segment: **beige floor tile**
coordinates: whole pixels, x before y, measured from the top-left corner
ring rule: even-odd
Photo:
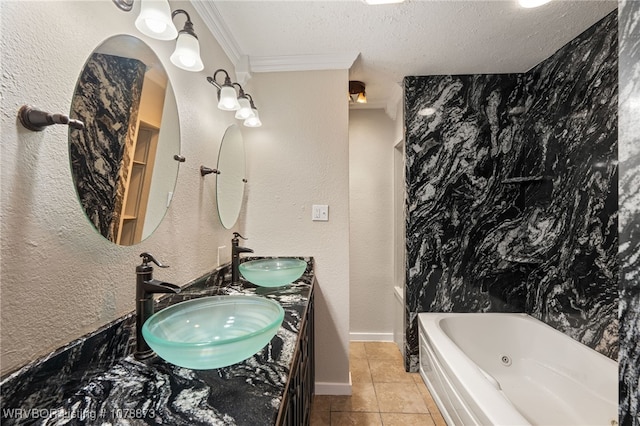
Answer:
[[[394,343],[380,342],[351,342],[349,355],[353,394],[349,396],[333,396],[319,395],[314,397],[311,416],[311,426],[347,426],[352,425],[375,426],[447,426],[419,373],[408,373],[404,371],[404,363],[400,352]]]
[[[331,411],[319,411],[312,408],[310,419],[310,426],[331,426]]]
[[[390,359],[395,360],[401,363],[403,361],[402,356],[398,348],[395,343],[391,342],[364,342],[366,354],[368,359]]]
[[[382,420],[383,426],[435,426],[435,423],[430,414],[418,414],[396,413],[381,413]]]
[[[360,412],[378,412],[379,408],[374,387],[372,383],[366,382],[354,382],[352,385],[352,395],[348,396],[333,396],[331,404],[331,412],[337,412],[355,411]]]
[[[350,342],[349,350],[349,354],[350,358],[366,358],[365,346],[365,342]]]
[[[372,382],[372,377],[370,369],[369,362],[366,358],[354,358],[350,360],[350,366],[351,378],[353,383],[362,382]]]
[[[415,384],[412,373],[405,372],[404,367],[399,363],[393,360],[387,359],[372,359],[368,361],[372,379],[375,382],[399,382]]]
[[[312,410],[324,412],[329,412],[331,408],[331,402],[334,396],[326,395],[314,395],[312,403]]]
[[[374,383],[375,390],[378,402],[380,408],[380,412],[420,413],[429,413],[428,409],[422,396],[415,384],[408,385],[405,383]]]
[[[418,390],[422,396],[429,411],[432,414],[436,413],[440,414],[438,407],[424,382],[422,380],[419,382],[415,382]]]
[[[373,413],[337,412],[333,412],[331,415],[331,426],[383,426],[379,413]]]

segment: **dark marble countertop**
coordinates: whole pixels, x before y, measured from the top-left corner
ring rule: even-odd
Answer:
[[[267,346],[247,360],[227,367],[209,370],[191,370],[173,365],[157,357],[140,362],[132,356],[135,331],[135,317],[131,314],[9,375],[2,380],[2,424],[37,424],[50,425],[73,424],[150,425],[273,425],[277,418],[297,342],[300,323],[303,318],[314,279],[312,259],[306,257],[309,265],[304,275],[292,285],[278,288],[259,288],[243,280],[239,285],[231,285],[228,267],[218,269],[187,284],[181,293],[161,299],[156,309],[185,300],[212,295],[251,294],[261,295],[279,302],[285,311],[285,318],[279,331]],[[121,351],[123,356],[117,357],[116,351]]]

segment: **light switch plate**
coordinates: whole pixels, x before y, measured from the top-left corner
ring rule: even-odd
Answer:
[[[328,205],[313,205],[312,208],[312,221],[328,221],[329,217],[328,213],[329,207]]]

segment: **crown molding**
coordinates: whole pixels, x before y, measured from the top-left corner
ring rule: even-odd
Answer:
[[[312,71],[338,69],[350,69],[360,53],[355,53],[316,55],[255,56],[248,57],[240,48],[236,40],[213,1],[201,0],[190,0],[192,5],[207,27],[236,68],[236,74],[241,73],[240,79],[246,82],[250,79],[253,72]]]
[[[304,71],[330,70],[341,69],[349,69],[357,58],[359,53],[350,52],[341,54],[307,55],[260,56],[252,56],[249,58],[251,71],[256,72],[271,72]]]
[[[220,45],[233,64],[238,63],[243,55],[235,39],[218,10],[214,2],[203,0],[191,0],[191,3],[196,11],[200,16],[209,30]]]

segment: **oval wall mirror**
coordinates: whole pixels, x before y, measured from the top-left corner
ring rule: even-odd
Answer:
[[[217,205],[219,217],[222,224],[226,229],[231,229],[235,224],[239,215],[244,195],[245,181],[245,154],[243,138],[239,127],[234,124],[227,128],[223,137],[220,147],[217,166],[218,174],[216,180],[216,191]]]
[[[179,120],[175,96],[164,67],[151,48],[138,38],[128,35],[117,35],[106,40],[92,52],[80,74],[72,101],[70,117],[84,121],[84,130],[69,129],[69,153],[72,176],[79,202],[87,217],[99,234],[111,242],[121,245],[133,245],[149,237],[162,221],[173,195],[178,172],[180,145]]]

